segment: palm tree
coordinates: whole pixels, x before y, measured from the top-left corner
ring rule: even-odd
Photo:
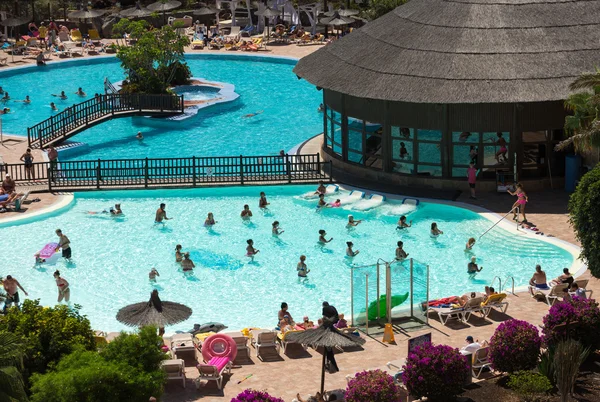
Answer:
[[[7,332],[2,332],[0,335],[0,401],[20,402],[28,400],[25,390],[23,379],[20,371],[22,367],[22,360],[23,354],[19,340],[14,334]]]
[[[565,102],[565,108],[573,112],[573,114],[566,117],[564,128],[569,137],[557,145],[557,149],[561,151],[572,144],[577,152],[589,151],[589,150],[600,147],[600,122],[599,118],[600,110],[600,69],[596,68],[595,73],[584,73],[569,86],[572,91],[584,90],[584,92],[580,92],[570,95]]]

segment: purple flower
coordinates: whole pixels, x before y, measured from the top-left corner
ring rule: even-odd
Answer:
[[[506,372],[513,372],[521,370],[529,370],[536,367],[540,351],[541,341],[537,328],[525,321],[517,320],[512,319],[501,323],[496,330],[490,341],[490,349],[489,353],[490,359],[495,370]]]
[[[354,378],[349,381],[345,394],[345,400],[348,402],[362,402],[366,401],[375,402],[400,402],[400,389],[398,385],[394,383],[394,379],[386,373],[380,370],[373,371],[364,371],[356,374]]]
[[[236,397],[231,400],[231,402],[284,402],[283,399],[270,396],[267,392],[248,389],[246,389]]]

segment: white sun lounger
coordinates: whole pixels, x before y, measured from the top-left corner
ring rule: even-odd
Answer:
[[[331,194],[329,193],[334,193],[339,191],[339,186],[334,184],[328,184],[326,187],[326,193]]]
[[[445,326],[449,319],[457,319],[460,321],[464,322],[464,308],[439,307],[429,307],[427,312],[435,312],[438,316],[442,324]]]
[[[482,306],[484,299],[483,297],[476,297],[471,299],[470,299],[465,303],[463,315],[465,323],[468,321],[472,314],[477,312],[481,313],[485,319],[485,314],[486,308]]]
[[[552,306],[556,300],[564,295],[564,289],[568,288],[570,284],[564,283],[566,284],[560,284],[552,286],[548,289],[540,289],[535,287],[529,286],[529,288],[534,290],[534,297],[543,297],[549,306]]]

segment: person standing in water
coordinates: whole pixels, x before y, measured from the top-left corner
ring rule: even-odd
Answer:
[[[182,247],[179,243],[176,247],[175,254],[176,262],[181,263],[183,259]]]
[[[20,308],[19,304],[20,300],[18,292],[18,289],[22,290],[27,297],[28,294],[17,280],[10,275],[8,275],[2,282],[5,293],[6,291],[6,296],[4,308],[4,314],[6,311],[13,303],[18,308]]]
[[[332,241],[334,239],[332,238],[328,239],[330,240],[326,240],[325,235],[326,237],[326,231],[321,229],[320,231],[319,229],[319,238],[318,242],[323,245]]]
[[[272,234],[273,236],[277,236],[285,232],[281,229],[279,227],[279,223],[278,221],[274,221],[272,224]]]
[[[184,258],[182,262],[181,263],[182,269],[184,272],[188,272],[193,270],[195,268],[195,264],[193,262],[190,258],[190,256],[189,252],[187,252],[184,254]]]
[[[266,210],[270,204],[267,200],[266,195],[264,192],[260,192],[259,207],[262,210]]]
[[[307,268],[306,262],[305,264],[306,256],[301,254],[299,263],[297,265],[297,270],[298,276],[302,278],[306,278],[308,273],[311,271]]]
[[[56,233],[59,238],[59,242],[55,252],[58,252],[60,248],[61,250],[62,248],[62,257],[68,260],[70,260],[72,255],[72,251],[70,245],[70,241],[67,236],[62,233],[61,229],[56,229]]]
[[[466,246],[465,251],[471,251],[476,242],[475,238],[471,237],[470,239],[469,237],[467,244],[466,242]]]
[[[402,241],[398,241],[397,243],[397,247],[396,251],[395,256],[396,261],[400,261],[403,260],[408,257],[409,254],[404,251],[403,248],[403,243]]]
[[[150,282],[156,282],[156,277],[160,275],[156,268],[153,267],[149,273],[149,278]]]
[[[217,223],[214,218],[214,216],[212,212],[209,212],[206,219],[205,218],[204,226],[206,227],[210,227],[216,224]]]
[[[243,210],[240,215],[241,216],[243,220],[250,220],[250,219],[253,215],[250,209],[248,204],[246,204],[245,206],[244,204]]]
[[[261,251],[254,248],[253,245],[254,244],[252,239],[248,239],[247,242],[248,246],[246,248],[246,256],[251,258],[253,260],[255,255]]]
[[[523,218],[522,222],[526,223],[527,221],[525,213],[525,208],[528,201],[528,197],[520,183],[517,183],[515,192],[511,192],[511,191],[507,189],[507,192],[513,196],[517,195],[517,201],[513,204],[512,208],[514,216],[513,215],[513,220],[518,221],[518,216],[519,210]],[[517,209],[518,206],[518,211]]]
[[[406,216],[402,215],[399,219],[396,230],[398,230],[408,228],[412,226],[412,219],[407,225],[406,220],[407,220]]]
[[[354,251],[353,248],[353,244],[354,243],[350,242],[345,243],[347,244],[346,256],[350,257],[354,257],[359,254],[360,251],[358,250]]]
[[[348,222],[346,226],[348,229],[355,227],[363,221],[364,220],[354,220],[354,219],[353,215],[348,215]]]
[[[161,203],[155,214],[155,223],[163,223],[163,219],[164,221],[171,219],[167,217],[165,207],[166,209],[166,204],[162,203]]]
[[[439,236],[441,234],[443,234],[443,231],[439,230],[436,222],[433,222],[431,225],[430,236],[435,238]]]
[[[141,141],[145,138],[144,137],[141,131],[138,131],[138,132],[135,138],[140,141]]]
[[[475,167],[473,162],[471,162],[469,167],[467,170],[467,174],[468,182],[470,189],[470,199],[476,199],[476,191],[475,193],[476,183],[477,170]]]
[[[57,269],[53,275],[55,279],[57,287],[58,287],[58,303],[60,303],[64,298],[65,302],[69,303],[70,297],[70,289],[68,281],[61,277],[60,273]]]
[[[468,263],[468,274],[471,276],[473,276],[479,272],[482,271],[483,267],[479,268],[476,262],[476,257],[474,256],[472,257],[471,258],[471,262]]]

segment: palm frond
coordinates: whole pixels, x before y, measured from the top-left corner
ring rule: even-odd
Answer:
[[[7,400],[9,401],[13,400],[21,402],[28,400],[26,395],[25,388],[22,376],[20,372],[16,367],[12,366],[13,367],[0,367],[0,400],[3,401]],[[2,396],[4,393],[8,398]]]
[[[14,366],[21,367],[23,354],[22,349],[22,345],[18,337],[11,333],[7,332],[2,332],[0,335],[0,367],[9,366]]]
[[[556,145],[555,149],[559,151],[565,150],[567,148],[572,145],[574,146],[576,152],[582,152],[600,146],[600,123],[596,120],[589,129],[582,130]]]
[[[587,90],[593,90],[598,87],[600,87],[600,71],[596,67],[596,71],[592,73],[584,73],[580,75],[577,79],[570,84],[570,88],[572,91],[584,89]]]

